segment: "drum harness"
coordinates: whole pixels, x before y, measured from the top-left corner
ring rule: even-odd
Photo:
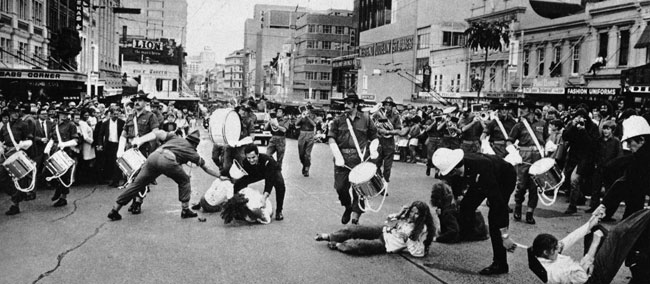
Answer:
[[[72,165],[72,166],[64,171],[64,172],[58,175],[54,175],[46,178],[47,181],[51,181],[53,179],[58,178],[62,185],[68,188],[74,183],[74,176],[76,165],[74,161]],[[61,177],[67,173],[72,168],[72,172],[70,178],[70,183],[66,184]],[[58,145],[60,145],[64,142],[62,142],[58,124],[56,124],[55,127],[56,133],[57,135]],[[59,150],[63,152],[63,149]]]
[[[543,205],[550,206],[555,203],[559,190],[559,186],[552,191],[554,191],[553,198],[546,196],[544,189],[539,185],[537,185],[537,194],[539,198]],[[544,159],[545,153],[538,140],[530,125],[527,120],[523,117],[522,122],[526,128],[542,158]],[[565,176],[563,172],[561,172],[561,181],[557,184],[563,184],[565,180]]]
[[[36,163],[32,161],[32,160],[28,158],[28,162],[32,164],[34,169],[32,169],[33,173],[32,174],[32,180],[30,184],[27,188],[22,188],[19,183],[17,179],[12,176],[12,179],[17,190],[24,192],[29,192],[33,190],[35,186],[36,178]],[[14,147],[17,151],[21,151],[18,148],[18,143],[16,143],[14,136],[12,132],[11,127],[9,122],[7,122],[7,129],[12,143],[13,143]]]
[[[361,206],[361,200],[366,199],[363,195],[358,192],[359,198],[358,203],[359,201],[359,208],[364,212],[368,211],[375,212],[379,212],[384,203],[385,199],[387,195],[387,186],[384,186],[379,194],[383,193],[382,201],[377,209],[370,207],[369,205],[365,208]],[[365,150],[362,152],[356,136],[353,130],[353,127],[349,118],[346,118],[347,126],[352,138],[356,148],[357,152],[360,156],[360,160],[364,163]],[[350,200],[353,200],[353,189],[351,185],[348,191],[350,196]],[[345,165],[344,166],[349,169],[352,170],[349,166]]]
[[[140,137],[139,132],[137,121],[137,115],[138,117],[137,111],[134,115],[133,121],[134,125],[134,133],[135,137]],[[145,198],[145,197],[150,190],[149,185],[146,185],[145,188],[144,192],[138,192],[138,194],[141,198]],[[139,170],[132,175],[132,179],[127,181],[122,187],[126,188],[127,185],[135,179],[139,172]],[[134,146],[134,148],[138,148],[136,147]]]

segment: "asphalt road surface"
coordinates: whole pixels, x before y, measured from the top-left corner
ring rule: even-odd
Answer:
[[[268,225],[251,225],[241,222],[226,225],[217,213],[198,213],[208,219],[204,223],[195,219],[181,219],[176,184],[166,177],[160,177],[145,201],[140,215],[132,215],[123,208],[121,221],[110,222],[106,216],[121,190],[105,186],[73,186],[66,208],[53,208],[50,199],[53,191],[39,191],[37,200],[21,203],[22,214],[13,216],[0,215],[0,283],[301,283],[542,283],[528,270],[525,251],[521,249],[509,255],[510,273],[498,276],[481,276],[476,273],[491,263],[492,254],[489,240],[478,242],[448,245],[433,243],[426,258],[412,258],[407,253],[361,257],[350,256],[328,249],[325,242],[314,242],[315,233],[330,232],[341,228],[340,218],[342,210],[333,187],[333,162],[327,144],[315,144],[312,155],[311,177],[302,177],[296,140],[288,140],[283,170],[287,188],[283,221],[274,221]],[[360,224],[381,224],[388,214],[415,200],[429,202],[430,188],[435,179],[424,175],[424,165],[395,162],[388,196],[380,212],[363,214]],[[536,226],[511,221],[511,236],[517,242],[530,245],[535,235],[542,232],[552,233],[561,238],[588,220],[588,214],[563,215],[566,204],[561,196],[561,201],[550,207],[538,208]],[[193,202],[197,202],[214,179],[195,167],[192,172]],[[209,157],[211,143],[205,136],[199,148],[204,157]],[[624,266],[613,283],[626,283],[630,271]],[[10,206],[9,197],[3,194],[0,198],[0,209],[4,211]],[[574,257],[579,257],[583,245],[577,245],[567,252]],[[262,191],[263,181],[252,186]],[[486,215],[487,208],[484,204],[480,209]],[[615,217],[620,218],[621,209]]]

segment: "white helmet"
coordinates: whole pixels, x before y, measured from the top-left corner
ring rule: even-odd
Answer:
[[[631,138],[642,135],[650,135],[650,126],[647,120],[640,116],[634,115],[623,121],[623,135],[621,141],[625,141]]]
[[[453,169],[459,164],[464,157],[464,152],[460,149],[453,150],[446,148],[438,148],[434,153],[432,157],[432,162],[435,167],[439,170],[441,175],[446,176]]]

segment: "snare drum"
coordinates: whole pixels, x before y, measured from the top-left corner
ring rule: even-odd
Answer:
[[[377,166],[373,163],[367,162],[363,162],[353,168],[349,174],[349,180],[353,189],[361,196],[365,198],[372,198],[377,196],[381,194],[386,188],[386,182],[382,177],[377,174]]]
[[[538,194],[542,203],[547,206],[551,205],[555,202],[559,189],[564,181],[565,177],[561,169],[557,165],[554,159],[550,158],[543,158],[532,164],[529,170],[531,178],[537,187]],[[554,196],[552,199],[546,196],[545,193],[551,191],[552,191]]]
[[[51,172],[54,177],[59,177],[66,173],[68,169],[74,165],[74,161],[64,150],[60,150],[55,153],[47,160],[45,162],[45,167]]]
[[[132,179],[132,178],[140,169],[145,163],[146,159],[142,153],[136,148],[132,148],[124,152],[123,156],[117,159],[118,166],[121,170],[127,177],[127,181]]]
[[[30,173],[35,170],[35,163],[29,159],[25,152],[21,151],[17,151],[4,161],[3,165],[9,174],[13,179],[22,179]]]
[[[210,136],[213,142],[218,145],[235,147],[239,139],[241,128],[241,124],[239,116],[233,109],[227,108],[229,109],[217,109],[211,114],[209,122],[209,128]]]

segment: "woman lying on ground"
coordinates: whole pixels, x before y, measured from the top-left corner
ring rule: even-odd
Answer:
[[[408,206],[403,207],[401,212],[396,214],[390,214],[386,225],[369,226],[357,225],[349,226],[335,232],[327,234],[317,234],[316,241],[328,241],[328,247],[333,250],[338,250],[348,254],[361,255],[365,255],[389,253],[396,253],[406,249],[413,257],[421,257],[425,256],[437,230],[434,226],[433,219],[429,207],[426,203],[420,201],[416,201]]]
[[[457,243],[463,241],[480,241],[488,239],[488,230],[482,214],[477,210],[476,216],[470,224],[464,224],[459,222],[458,215],[458,207],[451,188],[445,181],[440,181],[433,184],[431,195],[431,205],[435,214],[437,213],[440,223],[440,234],[434,238],[434,242],[447,243]]]

